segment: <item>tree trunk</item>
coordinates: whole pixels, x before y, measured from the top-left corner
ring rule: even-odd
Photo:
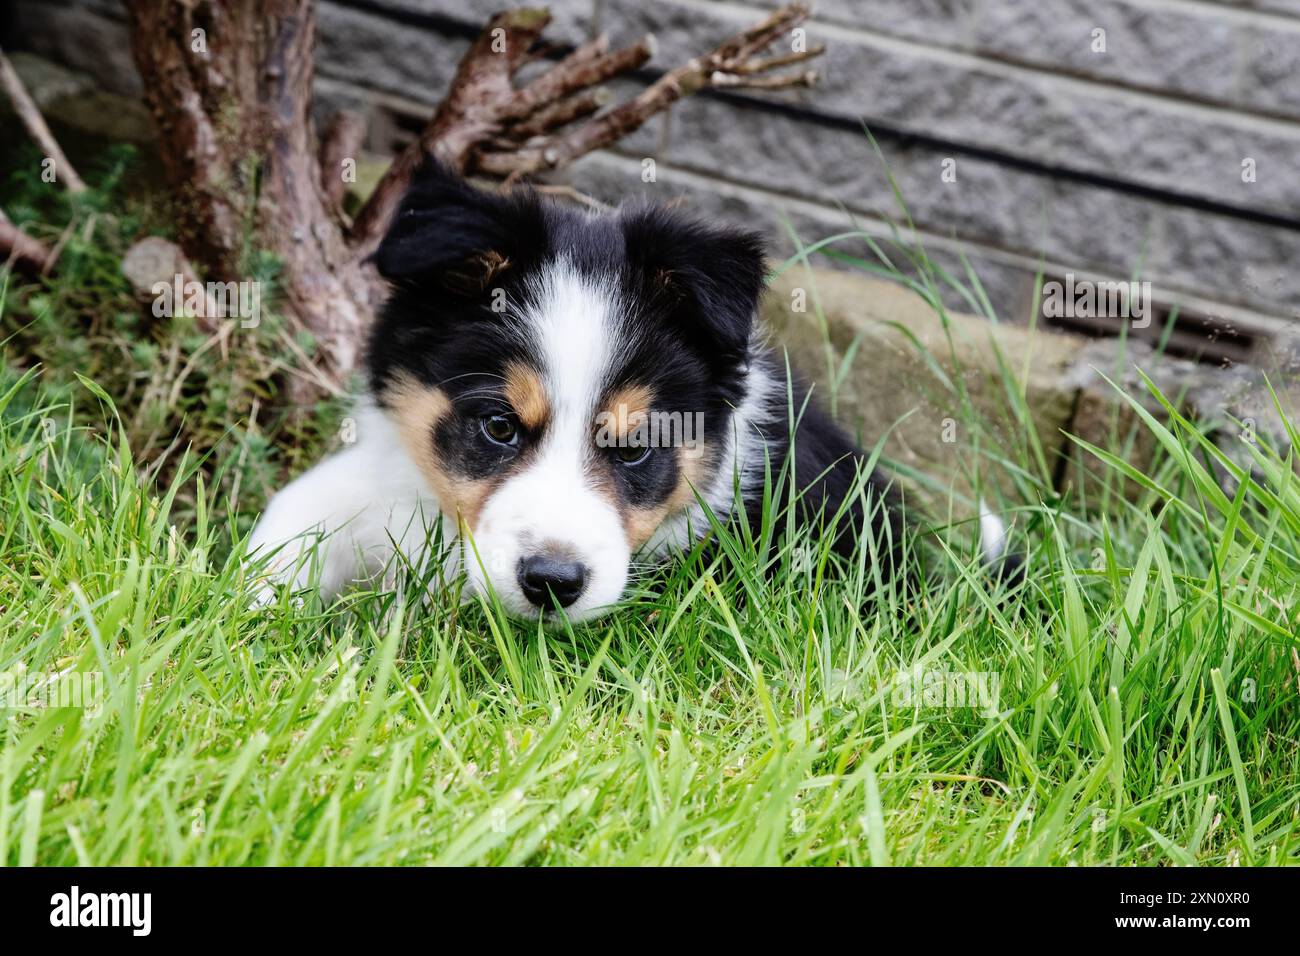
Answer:
[[[265,249],[280,259],[277,288],[287,317],[316,336],[321,369],[330,380],[340,381],[356,366],[362,336],[381,294],[377,277],[359,263],[344,239],[342,218],[325,193],[311,113],[315,21],[313,0],[204,0],[190,5],[169,0],[128,0],[133,54],[145,85],[146,100],[156,127],[165,173],[176,194],[180,244],[191,260],[204,266],[213,281],[235,281],[250,278],[250,252]]]

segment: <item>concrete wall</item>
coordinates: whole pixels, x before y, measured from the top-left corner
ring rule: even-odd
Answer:
[[[786,222],[807,242],[856,225],[882,237],[902,217],[885,171],[896,180],[917,231],[936,261],[961,275],[963,250],[1002,318],[1023,322],[1037,307],[1032,295],[1034,272],[1151,279],[1157,300],[1243,331],[1251,348],[1300,324],[1300,183],[1300,0],[821,0],[808,39],[829,45],[817,91],[691,98],[609,152],[588,157],[565,175],[577,187],[609,202],[646,191],[659,200],[683,196],[696,210],[760,223],[787,253]],[[360,105],[372,115],[372,149],[387,149],[437,101],[473,31],[506,0],[324,0],[320,5],[319,98],[324,106]],[[652,31],[660,42],[653,68],[672,66],[761,17],[774,0],[552,0],[552,39],[575,44],[601,29],[624,41]],[[136,89],[119,5],[111,0],[15,0],[4,41],[91,72],[109,89]],[[656,183],[642,183],[642,159],[656,159]],[[942,180],[945,159],[955,161],[956,182]],[[615,87],[630,93],[653,72]],[[879,157],[861,128],[864,121],[878,140]],[[866,254],[861,241],[842,246],[847,253]],[[1105,52],[1096,51],[1098,29],[1105,31]],[[1246,161],[1254,168],[1253,182],[1242,179]]]

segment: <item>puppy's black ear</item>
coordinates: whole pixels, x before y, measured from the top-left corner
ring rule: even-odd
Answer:
[[[479,190],[438,163],[428,162],[417,171],[392,223],[373,258],[380,275],[394,282],[435,282],[454,294],[475,295],[485,290],[500,273],[518,264],[520,250],[537,250],[545,236],[538,200],[532,192],[501,195]]]
[[[651,292],[668,296],[683,319],[683,332],[703,346],[707,354],[727,362],[741,360],[746,354],[758,301],[764,285],[766,271],[763,239],[758,234],[740,229],[708,225],[660,207],[640,207],[622,213],[622,223],[629,264],[641,273]]]

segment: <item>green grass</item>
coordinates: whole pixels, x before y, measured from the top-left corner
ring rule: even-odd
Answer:
[[[625,607],[589,626],[543,630],[408,581],[400,594],[358,593],[325,608],[313,596],[254,611],[240,552],[268,470],[287,471],[325,445],[318,432],[278,460],[230,400],[207,412],[201,387],[166,413],[187,438],[157,467],[158,441],[113,386],[75,376],[76,362],[37,369],[12,337],[90,321],[57,286],[13,298],[5,315],[7,376],[0,388],[0,675],[0,685],[67,670],[102,675],[98,707],[9,709],[0,721],[0,861],[12,864],[1280,864],[1300,860],[1300,483],[1289,460],[1258,444],[1256,470],[1225,494],[1210,469],[1237,467],[1175,410],[1140,421],[1157,443],[1156,460],[1140,472],[1108,449],[1079,450],[1098,494],[1063,501],[1050,489],[1049,463],[1030,437],[1009,448],[988,440],[971,467],[1011,473],[1019,496],[1014,544],[1030,554],[1031,576],[1018,595],[998,593],[974,565],[972,525],[940,526],[912,552],[928,583],[910,604],[892,588],[877,596],[869,554],[833,576],[824,556],[783,535],[779,505],[769,509],[776,563],[767,568],[753,542],[719,527],[719,556],[696,554],[647,576]],[[949,706],[899,688],[898,674],[978,676],[997,692],[990,706]],[[949,277],[915,251],[914,287],[932,300]],[[1009,415],[1026,420],[1018,369],[1003,368]],[[105,375],[155,375],[156,356],[144,353]],[[879,252],[898,279],[901,244]],[[214,362],[199,381],[230,386]],[[961,284],[977,307],[983,297],[971,275]],[[964,429],[986,428],[961,401]],[[173,330],[151,329],[144,342],[173,341]],[[1115,492],[1125,480],[1140,490],[1135,501]]]

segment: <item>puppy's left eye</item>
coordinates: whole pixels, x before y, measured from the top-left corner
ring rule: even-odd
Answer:
[[[651,450],[650,445],[643,446],[623,445],[613,448],[614,457],[621,463],[628,466],[640,464],[649,457]]]
[[[511,415],[494,415],[482,419],[481,426],[483,433],[492,441],[498,444],[512,446],[517,443],[519,435],[518,423]]]

